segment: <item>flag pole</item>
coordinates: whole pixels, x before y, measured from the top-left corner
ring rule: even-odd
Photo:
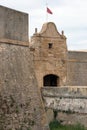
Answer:
[[[46,1],[46,22],[48,22],[48,18],[47,7],[48,5],[47,0]]]

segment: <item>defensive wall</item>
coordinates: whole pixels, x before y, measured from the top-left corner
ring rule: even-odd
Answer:
[[[10,9],[2,6],[0,6],[0,130],[30,130],[28,129],[37,130],[45,130],[49,129],[48,124],[46,118],[45,112],[41,98],[40,91],[39,92],[37,81],[35,75],[33,65],[33,61],[30,52],[28,38],[28,14]]]
[[[72,124],[79,123],[77,122],[84,124],[87,128],[87,122],[86,124],[87,120],[87,86],[66,86],[62,87],[45,87],[41,88],[42,95],[43,101],[45,105],[47,113],[48,115],[50,111],[50,117],[52,118],[48,118],[50,122],[51,119],[52,121],[54,114],[53,116],[53,111],[57,111],[58,112],[58,116],[57,119],[61,121],[62,121],[63,125],[65,123]]]
[[[87,75],[87,52],[77,51],[68,51],[68,55],[67,68],[68,68],[67,71],[67,85],[72,86],[86,86],[87,84],[87,77],[86,79]]]

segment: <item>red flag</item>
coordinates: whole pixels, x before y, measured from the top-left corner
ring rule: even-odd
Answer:
[[[54,13],[47,7],[47,13],[52,14]]]

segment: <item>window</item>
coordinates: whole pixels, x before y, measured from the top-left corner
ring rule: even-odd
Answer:
[[[48,43],[48,48],[51,49],[53,45],[52,43]]]

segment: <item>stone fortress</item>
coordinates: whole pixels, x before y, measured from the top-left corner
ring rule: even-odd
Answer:
[[[86,121],[87,123],[87,78],[86,80],[87,74],[87,52],[75,51],[69,51],[67,50],[66,37],[63,30],[61,34],[60,34],[57,29],[54,23],[50,22],[43,24],[41,31],[38,33],[36,28],[35,32],[31,38],[30,47],[32,51],[34,65],[36,77],[38,82],[38,86],[40,87],[42,93],[43,101],[45,105],[48,119],[50,122],[53,118],[53,110],[58,111],[58,117],[56,117],[64,123],[68,123],[71,124],[79,122],[87,126]],[[49,116],[50,113],[50,118]]]
[[[85,52],[68,51],[67,48],[66,39],[67,39],[63,32],[60,34],[57,29],[55,24],[52,22],[44,23],[41,30],[38,34],[36,27],[35,32],[31,38],[30,43],[28,36],[28,14],[1,6],[0,7],[0,129],[3,130],[31,130],[29,129],[36,130],[49,130],[48,124],[54,117],[54,110],[59,112],[57,118],[64,123],[74,123],[79,122],[87,126],[86,121],[87,123],[87,78],[86,80],[87,74],[87,53]],[[46,115],[50,113],[50,117]]]

